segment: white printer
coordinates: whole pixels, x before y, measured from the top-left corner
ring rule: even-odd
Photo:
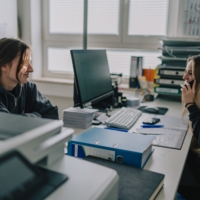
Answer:
[[[32,177],[31,167],[36,165],[61,174],[65,175],[69,178],[51,193],[45,199],[53,200],[57,199],[62,200],[70,199],[75,200],[83,200],[106,199],[111,200],[117,199],[118,195],[118,184],[119,178],[116,171],[96,164],[72,157],[64,154],[64,144],[72,138],[73,129],[66,128],[62,128],[63,122],[58,120],[39,119],[26,117],[12,114],[0,113],[0,178],[3,177],[7,180],[10,179],[9,185],[6,189],[6,184],[0,183],[0,191],[3,190],[5,194],[12,190],[11,186],[20,185],[24,176]],[[18,172],[19,168],[24,170],[21,177]],[[9,196],[11,200],[17,194],[14,192]],[[12,164],[15,159],[19,165]],[[7,173],[10,168],[11,173]],[[20,190],[25,189],[22,186]],[[15,151],[19,152],[19,156]],[[19,157],[18,162],[16,159]],[[14,178],[18,176],[18,179]],[[29,199],[34,199],[33,197]]]

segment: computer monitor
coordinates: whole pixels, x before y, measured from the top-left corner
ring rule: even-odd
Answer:
[[[73,65],[75,79],[74,90],[74,106],[79,106],[82,108],[90,106],[95,107],[105,107],[100,105],[101,102],[103,105],[108,104],[112,105],[113,99],[113,91],[109,68],[107,59],[106,50],[71,50],[71,54]]]

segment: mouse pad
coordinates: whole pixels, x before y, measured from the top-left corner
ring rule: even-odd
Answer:
[[[168,108],[160,107],[158,107],[159,111],[160,112],[155,114],[157,115],[164,115],[168,110]],[[144,108],[148,107],[146,106],[141,106],[137,109],[140,110],[145,113],[153,114],[155,113],[152,113],[144,111]]]

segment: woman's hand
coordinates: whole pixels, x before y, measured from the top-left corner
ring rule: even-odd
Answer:
[[[192,89],[189,83],[187,81],[186,85],[187,86],[185,86],[181,84],[181,88],[182,94],[184,101],[185,104],[192,103],[194,103],[195,90],[196,82],[194,79],[194,83],[192,87]]]

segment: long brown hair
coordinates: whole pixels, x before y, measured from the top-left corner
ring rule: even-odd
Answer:
[[[0,68],[1,68],[7,64],[11,64],[14,59],[19,55],[20,57],[16,73],[16,77],[18,81],[18,72],[20,71],[23,61],[23,59],[25,55],[27,50],[31,50],[31,48],[29,45],[22,41],[18,39],[8,38],[4,38],[0,39]],[[1,75],[1,69],[0,71],[0,77]]]
[[[198,55],[192,56],[188,58],[187,63],[191,61],[192,63],[192,72],[194,79],[196,82],[195,92],[194,101],[198,108],[200,109],[200,54]],[[184,106],[184,100],[182,96],[182,104],[184,109],[183,110],[182,116],[183,116],[187,113],[187,109]]]

